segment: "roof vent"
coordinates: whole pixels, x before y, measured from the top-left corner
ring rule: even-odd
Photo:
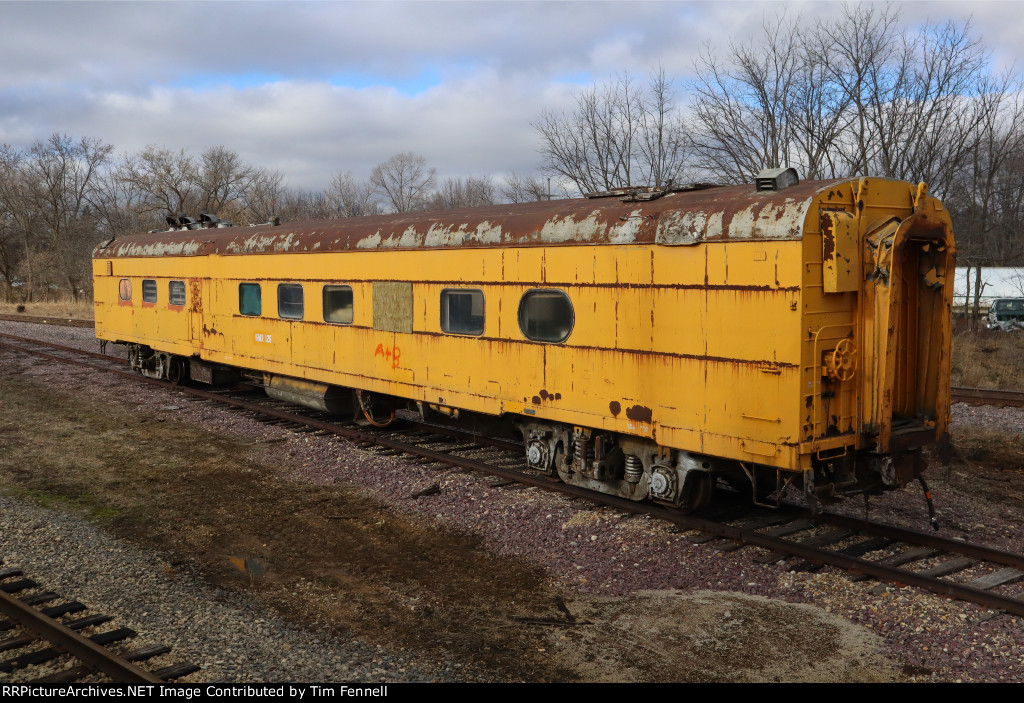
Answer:
[[[763,170],[755,177],[756,192],[767,191],[779,191],[799,183],[799,178],[794,168],[777,168]]]

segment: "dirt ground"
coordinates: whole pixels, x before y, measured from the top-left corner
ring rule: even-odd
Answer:
[[[288,480],[280,468],[261,462],[262,444],[177,423],[158,408],[143,414],[132,407],[49,388],[6,365],[0,375],[0,491],[13,496],[86,511],[118,537],[159,551],[172,568],[200,573],[210,584],[247,592],[291,620],[422,657],[422,661],[462,661],[470,679],[497,681],[895,681],[902,674],[878,654],[879,640],[873,633],[817,608],[737,594],[646,592],[627,597],[583,597],[557,590],[548,576],[527,562],[488,553],[476,539],[388,509],[362,490],[343,484],[319,486]],[[566,619],[566,610],[576,619],[572,626],[552,624]]]

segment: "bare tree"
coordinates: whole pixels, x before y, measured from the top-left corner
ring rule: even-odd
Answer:
[[[689,142],[682,117],[675,103],[673,86],[663,67],[659,67],[650,77],[647,93],[640,102],[641,116],[638,143],[641,184],[661,186],[675,181],[683,174],[689,152]]]
[[[240,221],[264,221],[275,213],[283,188],[283,176],[277,172],[255,167],[245,162],[237,153],[221,145],[207,148],[197,158],[183,150],[175,151],[150,144],[135,156],[125,157],[115,173],[123,190],[131,189],[141,193],[138,203],[139,213],[148,213],[159,218],[184,214],[195,216],[202,212],[208,212],[222,218]]]
[[[255,168],[247,187],[241,197],[243,217],[248,216],[249,221],[259,223],[268,221],[275,216],[279,216],[285,191],[283,174],[278,171]]]
[[[761,38],[742,46],[733,46],[723,59],[704,52],[690,87],[693,95],[691,135],[698,164],[714,179],[745,183],[764,167],[793,166],[806,178],[866,175],[929,181],[933,192],[943,195],[972,144],[977,124],[972,118],[976,84],[985,73],[986,58],[967,21],[903,29],[895,6],[866,3],[844,6],[841,18],[811,28],[784,14],[764,23]]]
[[[214,213],[224,212],[230,207],[236,211],[241,210],[240,205],[256,179],[261,175],[261,171],[243,161],[238,153],[221,146],[214,146],[203,151],[199,158],[194,183],[199,194],[198,206],[200,211]]]
[[[697,164],[712,180],[748,182],[764,167],[794,166],[808,179],[835,175],[835,164],[831,156],[840,133],[849,118],[845,114],[849,101],[827,73],[810,47],[813,40],[797,21],[782,14],[772,22],[765,21],[760,39],[744,45],[733,45],[724,60],[716,57],[706,47],[696,67],[696,76],[689,85],[693,98],[693,117],[689,132]]]
[[[899,12],[889,5],[858,4],[845,6],[843,16],[819,30],[816,55],[832,78],[849,96],[852,113],[847,134],[842,138],[849,175],[872,175],[930,182],[933,192],[943,194],[956,167],[972,140],[976,125],[968,119],[972,112],[972,90],[983,74],[987,60],[978,40],[971,35],[969,22],[948,22],[942,25],[926,25],[912,32],[899,28]]]
[[[1024,262],[1024,138],[1024,81],[1008,73],[998,77],[984,77],[973,92],[972,113],[968,118],[973,126],[973,139],[962,147],[965,154],[960,167],[954,174],[944,200],[955,222],[958,242],[958,261],[976,272],[972,306],[969,288],[967,304],[972,308],[972,322],[976,323],[979,316],[982,287],[981,274],[984,266]]]
[[[33,238],[37,213],[33,207],[23,179],[24,154],[7,143],[0,146],[0,209],[3,219],[5,259],[4,273],[8,288],[7,296],[11,297],[16,272],[20,273],[25,283],[25,297],[33,294],[35,253],[36,249]]]
[[[338,172],[332,179],[331,183],[326,192],[326,196],[333,208],[333,217],[349,217],[380,214],[382,208],[376,194],[374,185],[367,181],[358,180],[349,172],[342,173]]]
[[[521,176],[513,171],[505,180],[505,184],[501,191],[502,197],[507,201],[513,203],[520,203],[545,200],[549,199],[549,184],[534,176]]]
[[[428,202],[428,208],[437,210],[473,207],[491,205],[497,202],[497,192],[494,184],[489,177],[475,177],[471,176],[466,178],[449,178],[444,181]]]
[[[283,221],[317,220],[334,218],[338,216],[336,209],[325,191],[316,191],[300,189],[285,189],[282,193],[277,214]]]
[[[90,287],[89,253],[102,235],[90,199],[95,190],[100,171],[106,163],[113,148],[97,139],[83,138],[76,141],[65,135],[54,134],[47,141],[37,141],[23,154],[6,145],[0,152],[0,199],[4,202],[9,227],[17,231],[22,243],[24,271],[28,278],[29,295],[50,289],[40,285],[46,276],[48,284],[60,280],[75,301],[82,290]]]
[[[686,143],[680,118],[672,96],[671,82],[660,69],[653,74],[646,93],[626,74],[612,83],[593,87],[575,95],[576,108],[570,113],[543,112],[533,126],[541,134],[542,171],[573,184],[582,192],[595,192],[633,185],[662,185],[679,178],[683,165]]]
[[[421,209],[425,206],[436,179],[436,169],[428,168],[425,158],[410,152],[405,152],[393,156],[388,160],[377,165],[371,173],[370,182],[395,212],[406,212]]]
[[[15,271],[21,260],[20,253],[17,243],[18,237],[17,223],[4,202],[0,198],[0,275],[3,279],[4,285],[4,300],[9,303],[13,301],[13,297],[15,282]]]
[[[197,211],[200,196],[197,191],[198,169],[194,159],[183,150],[176,152],[150,144],[134,157],[126,157],[118,169],[119,178],[128,181],[145,195],[142,205],[143,211],[165,216]]]
[[[120,237],[163,225],[163,220],[154,215],[147,203],[147,194],[131,175],[137,164],[136,157],[124,153],[117,163],[102,171],[97,177],[96,186],[90,197],[90,201],[103,230],[111,237]]]

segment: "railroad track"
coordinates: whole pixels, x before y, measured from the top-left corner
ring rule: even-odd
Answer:
[[[994,405],[1004,407],[1024,407],[1024,391],[983,389],[960,387],[952,387],[951,392],[951,401],[977,405]]]
[[[149,669],[143,666],[170,652],[170,648],[162,645],[127,648],[126,643],[137,634],[129,628],[110,628],[112,617],[99,613],[86,614],[90,610],[78,601],[62,598],[24,575],[20,569],[3,567],[0,561],[0,680],[32,683],[71,683],[99,676],[118,683],[162,683],[182,677],[199,670],[198,666],[186,662]],[[37,677],[41,667],[52,671]]]
[[[855,579],[872,578],[884,584],[908,585],[989,608],[992,616],[1004,613],[1024,616],[1024,595],[1019,584],[1024,578],[1024,555],[908,529],[830,513],[813,515],[799,506],[783,506],[776,511],[751,510],[749,506],[726,508],[716,514],[684,515],[672,509],[599,494],[562,483],[545,474],[525,470],[521,442],[482,436],[451,428],[408,421],[399,431],[373,430],[269,398],[253,386],[212,391],[181,386],[177,390],[199,400],[219,403],[293,430],[340,436],[382,454],[402,454],[420,463],[434,463],[490,474],[499,480],[493,485],[525,484],[672,523],[680,530],[700,532],[694,540],[723,551],[760,548],[752,558],[765,562],[787,562],[791,570],[815,571],[827,565],[847,571]],[[0,334],[0,346],[110,372],[112,357]],[[172,388],[172,384],[143,377],[126,369],[113,369],[118,373],[152,384]],[[44,345],[49,351],[30,350],[30,344]],[[100,357],[103,361],[77,359],[73,356]]]
[[[7,321],[24,322],[42,324],[48,324],[60,326],[83,327],[94,327],[94,321],[92,320],[69,318],[57,316],[42,316],[28,315],[21,313],[16,314],[0,314],[0,320]]]

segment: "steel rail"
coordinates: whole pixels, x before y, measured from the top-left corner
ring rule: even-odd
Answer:
[[[696,530],[744,544],[761,547],[785,556],[799,557],[811,562],[829,565],[894,584],[914,586],[937,594],[1024,616],[1024,600],[1011,598],[973,587],[918,574],[856,557],[779,538],[693,515],[686,515],[672,509],[633,501],[565,484],[547,475],[533,475],[489,465],[480,461],[436,451],[381,436],[377,433],[355,429],[198,389],[173,385],[168,382],[143,377],[133,372],[102,368],[87,362],[70,360],[0,342],[2,347],[113,372],[164,387],[174,388],[188,394],[249,410],[291,423],[300,424],[360,442],[377,445],[539,488],[607,505],[629,513],[648,515],[691,530]],[[995,558],[981,557],[998,563],[1006,563],[994,557],[1024,559],[1019,556],[975,545]],[[948,551],[964,554],[969,545],[950,539]],[[903,529],[902,533],[910,544],[914,544],[915,531]],[[841,515],[827,514],[828,519],[843,519]],[[855,529],[868,530],[862,521]]]
[[[823,511],[818,517],[820,521],[870,534],[916,545],[938,549],[947,552],[957,553],[980,560],[1000,564],[1024,571],[1024,555],[944,537],[933,533],[868,522],[860,518],[856,518]],[[797,511],[802,511],[805,515],[810,516],[809,510],[796,506],[791,506]]]
[[[1024,391],[973,388],[961,387],[952,387],[951,392],[951,401],[982,405],[986,404],[1017,407],[1024,407]]]
[[[162,679],[122,658],[114,653],[19,600],[12,595],[0,590],[0,610],[12,620],[16,621],[60,649],[67,652],[82,662],[92,670],[102,672],[118,683],[165,683]]]
[[[94,327],[94,321],[90,320],[71,318],[67,318],[59,316],[44,316],[28,315],[20,314],[0,314],[0,320],[41,324],[52,324],[56,326],[87,327]]]

